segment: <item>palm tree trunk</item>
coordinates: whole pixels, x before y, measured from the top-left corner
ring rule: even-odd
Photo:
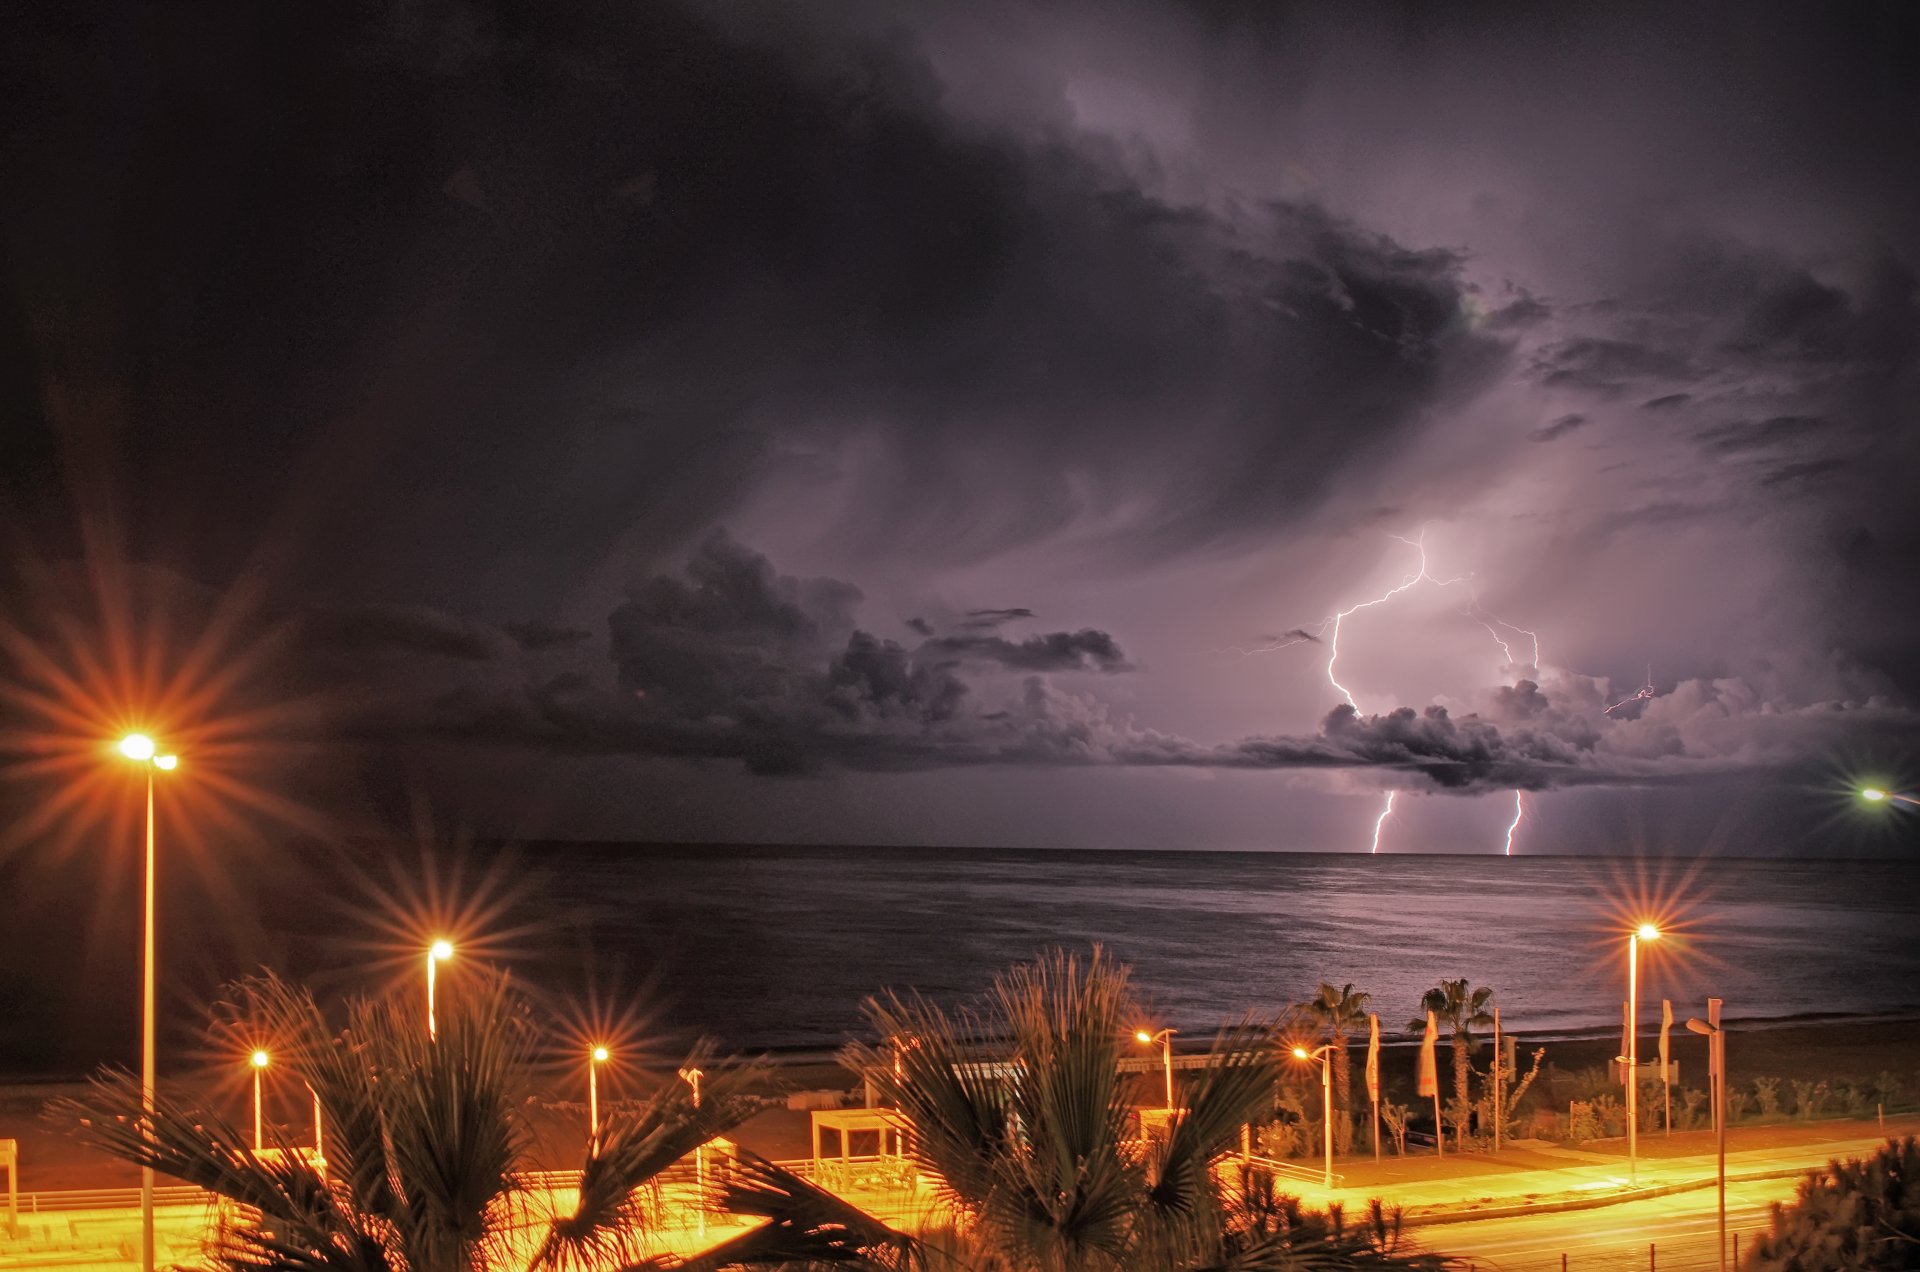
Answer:
[[[1469,1056],[1465,1039],[1457,1032],[1452,1035],[1451,1043],[1457,1104],[1455,1113],[1457,1150],[1464,1151],[1464,1141],[1469,1115]]]
[[[1351,1150],[1352,1134],[1351,1067],[1347,1032],[1336,1027],[1332,1032],[1333,1049],[1331,1053],[1335,1094],[1335,1139],[1340,1150],[1345,1153]]]

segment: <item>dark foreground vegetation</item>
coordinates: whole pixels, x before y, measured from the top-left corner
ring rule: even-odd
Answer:
[[[1283,1272],[1288,1269],[1443,1268],[1448,1261],[1402,1243],[1397,1215],[1375,1204],[1361,1221],[1303,1211],[1265,1172],[1233,1162],[1243,1126],[1272,1118],[1287,1067],[1273,1022],[1245,1022],[1214,1037],[1210,1063],[1185,1089],[1162,1134],[1142,1138],[1120,1061],[1139,1013],[1127,970],[1096,951],[1086,958],[1060,953],[1008,970],[973,1008],[952,1014],[914,995],[871,1001],[872,1037],[850,1051],[909,1127],[905,1149],[941,1203],[918,1232],[901,1232],[777,1165],[742,1151],[713,1186],[713,1204],[759,1224],[688,1260],[649,1252],[648,1236],[664,1220],[648,1193],[665,1170],[762,1107],[751,1091],[768,1077],[758,1066],[698,1050],[687,1061],[705,1072],[701,1098],[672,1083],[641,1104],[614,1108],[585,1152],[578,1203],[570,1213],[535,1218],[528,1115],[551,1043],[531,1003],[500,973],[469,979],[429,1040],[412,996],[355,999],[332,1021],[305,991],[269,977],[235,987],[236,1013],[275,1040],[275,1068],[312,1088],[325,1129],[326,1180],[297,1151],[255,1151],[249,1136],[210,1111],[161,1100],[147,1126],[137,1082],[122,1073],[98,1077],[87,1096],[51,1110],[85,1141],[117,1157],[207,1189],[232,1203],[205,1255],[214,1268],[359,1272],[479,1272],[483,1269],[843,1268],[864,1272],[946,1267],[974,1272]]]

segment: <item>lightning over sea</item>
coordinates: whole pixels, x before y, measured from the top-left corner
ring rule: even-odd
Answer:
[[[1499,672],[1506,677],[1526,670],[1537,678],[1542,663],[1538,633],[1511,623],[1485,610],[1473,588],[1473,573],[1444,578],[1431,574],[1424,528],[1413,538],[1395,534],[1389,537],[1414,549],[1418,555],[1418,569],[1384,592],[1336,611],[1313,627],[1296,627],[1263,645],[1235,651],[1245,655],[1271,653],[1305,643],[1326,643],[1328,650],[1324,671],[1329,683],[1351,708],[1360,709],[1353,692],[1339,677],[1340,641],[1345,621],[1365,610],[1385,605],[1424,582],[1438,589],[1466,587],[1469,599],[1461,614],[1481,626],[1500,650],[1503,661]],[[1504,832],[1502,855],[1511,857],[1528,812],[1524,790],[1514,789],[1513,815]],[[1394,815],[1397,790],[1389,790],[1373,825],[1370,853],[1379,854],[1383,835]],[[1608,715],[1632,702],[1648,700],[1655,696],[1650,673],[1646,684],[1638,693],[1607,711]],[[1524,664],[1515,659],[1514,640],[1524,636],[1531,645],[1530,660]]]

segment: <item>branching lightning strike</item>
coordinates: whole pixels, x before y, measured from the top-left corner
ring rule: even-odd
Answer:
[[[1389,536],[1414,548],[1419,554],[1418,570],[1381,594],[1338,611],[1312,628],[1295,628],[1257,648],[1238,650],[1244,654],[1268,653],[1305,643],[1326,643],[1329,651],[1324,674],[1350,707],[1359,708],[1353,692],[1338,679],[1337,666],[1340,654],[1340,638],[1345,620],[1363,610],[1380,606],[1425,581],[1442,588],[1467,584],[1471,599],[1463,613],[1484,628],[1501,650],[1505,661],[1502,672],[1521,666],[1514,656],[1513,639],[1502,635],[1502,631],[1526,637],[1531,644],[1530,666],[1537,676],[1541,658],[1539,637],[1534,631],[1520,627],[1486,611],[1472,592],[1472,573],[1451,578],[1439,578],[1431,573],[1422,530],[1417,537]],[[1506,831],[1504,853],[1511,857],[1515,838],[1524,820],[1526,808],[1523,791],[1515,790],[1514,816]],[[1379,853],[1383,831],[1393,812],[1396,792],[1389,791],[1374,825],[1371,852]]]

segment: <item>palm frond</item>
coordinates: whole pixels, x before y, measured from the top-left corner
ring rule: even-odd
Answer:
[[[690,1053],[682,1068],[700,1068],[704,1080],[701,1103],[694,1105],[689,1087],[679,1082],[666,1084],[637,1113],[612,1115],[606,1122],[596,1145],[590,1145],[573,1213],[554,1219],[532,1264],[535,1269],[587,1267],[631,1258],[641,1226],[641,1211],[633,1199],[637,1189],[705,1143],[727,1133],[768,1105],[767,1099],[749,1093],[749,1088],[765,1082],[769,1073],[763,1064],[718,1059],[713,1044],[703,1042]]]
[[[1282,1065],[1269,1039],[1274,1035],[1271,1027],[1250,1019],[1217,1034],[1207,1062],[1189,1091],[1184,1114],[1172,1129],[1147,1197],[1162,1214],[1200,1214],[1211,1197],[1211,1164],[1237,1141],[1243,1127],[1268,1115],[1282,1076]]]
[[[1005,1049],[971,1012],[956,1018],[917,994],[905,997],[890,993],[867,1001],[866,1011],[873,1028],[888,1041],[887,1050],[861,1043],[850,1048],[858,1065],[872,1073],[883,1100],[896,1106],[915,1128],[907,1151],[951,1203],[969,1212],[985,1206],[997,1185],[994,1164],[1010,1144],[1011,1102],[1008,1083],[992,1069],[992,1058]]]
[[[918,1242],[857,1207],[757,1155],[742,1152],[723,1194],[723,1207],[734,1213],[764,1217],[768,1222],[675,1266],[683,1272],[713,1272],[731,1266],[829,1267],[884,1272],[902,1272],[913,1264]]]
[[[156,1093],[151,1120],[144,1115],[141,1085],[133,1075],[112,1070],[92,1078],[88,1095],[50,1103],[47,1117],[71,1126],[82,1141],[103,1152],[204,1189],[250,1210],[256,1217],[230,1234],[226,1255],[238,1266],[247,1266],[259,1231],[271,1231],[278,1244],[289,1250],[351,1254],[348,1266],[378,1266],[388,1256],[382,1239],[333,1193],[310,1165],[289,1152],[270,1156],[255,1153],[248,1138],[221,1117]]]
[[[512,989],[504,973],[471,968],[441,1011],[437,1039],[428,1039],[410,1003],[392,999],[358,1004],[352,1015],[362,1063],[369,1069],[368,1090],[377,1118],[393,1205],[390,1217],[411,1267],[468,1267],[504,1241],[502,1226],[518,1189],[518,1167],[530,1141],[526,1125],[516,1114],[529,1095],[526,1079],[537,1042],[526,1000]]]

